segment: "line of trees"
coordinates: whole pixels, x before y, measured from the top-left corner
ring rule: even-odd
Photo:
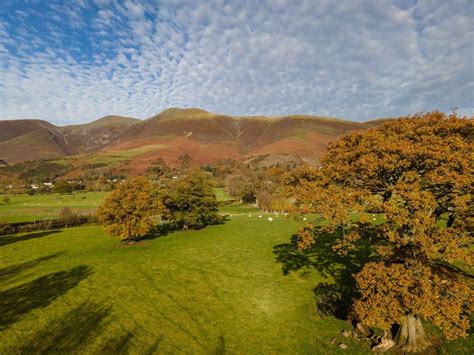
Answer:
[[[102,205],[98,208],[97,215],[99,220],[110,235],[119,237],[123,240],[129,241],[138,239],[149,234],[158,222],[159,224],[163,219],[172,223],[179,229],[184,229],[192,228],[197,229],[219,222],[218,205],[206,172],[194,171],[179,179],[173,180],[164,187],[145,177],[134,178],[117,185],[115,189],[107,196]]]

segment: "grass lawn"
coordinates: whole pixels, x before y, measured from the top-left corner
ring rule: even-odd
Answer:
[[[286,246],[297,227],[295,223],[278,216],[273,223],[257,217],[238,216],[221,225],[211,226],[199,231],[177,232],[131,246],[120,245],[115,239],[107,237],[100,226],[78,227],[59,231],[0,237],[0,353],[4,354],[19,351],[67,352],[77,348],[80,352],[111,353],[126,351],[131,353],[176,352],[199,353],[338,353],[366,353],[369,349],[346,340],[350,348],[344,351],[328,343],[348,324],[334,318],[321,318],[316,314],[313,287],[324,279],[314,268],[283,274],[282,263],[276,262],[275,246]]]
[[[315,294],[328,287],[325,283],[344,274],[344,267],[324,245],[315,252],[303,255],[296,253],[290,241],[298,223],[280,216],[271,223],[266,218],[234,216],[224,224],[208,227],[199,231],[175,232],[133,245],[124,245],[105,235],[100,226],[89,226],[0,237],[0,354],[24,352],[47,353],[125,353],[140,354],[163,353],[192,353],[221,354],[225,353],[266,354],[286,353],[331,354],[336,353],[365,354],[371,351],[364,343],[342,338],[340,331],[349,327],[347,323],[332,316],[320,317],[316,311]],[[460,354],[472,349],[472,339],[446,344],[442,352]],[[344,351],[329,343],[333,336],[350,347]]]
[[[95,209],[99,206],[107,193],[105,192],[78,192],[71,194],[60,194],[28,195],[9,195],[11,202],[8,204],[4,204],[2,195],[0,195],[0,221],[4,221],[9,223],[33,221],[37,220],[52,219],[58,218],[59,212],[63,207],[70,207],[75,213],[82,214],[87,214],[94,213]]]
[[[58,218],[59,212],[63,207],[70,207],[73,212],[80,214],[92,214],[101,203],[108,192],[76,192],[72,194],[56,194],[26,195],[9,195],[11,201],[8,205],[3,202],[3,195],[0,195],[0,222],[14,223]],[[230,204],[232,205],[221,205],[220,212],[228,214],[245,214],[258,213],[258,209],[252,205]],[[217,200],[221,202],[229,201],[231,199],[226,193],[223,188],[214,188]]]

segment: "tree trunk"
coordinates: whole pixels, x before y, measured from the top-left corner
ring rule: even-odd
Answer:
[[[404,351],[409,352],[420,352],[424,350],[429,347],[431,343],[429,339],[426,335],[422,324],[420,319],[411,315],[407,315],[404,323],[400,325],[400,327],[396,335],[394,340],[397,347]]]
[[[452,226],[454,222],[454,218],[453,214],[449,214],[449,215],[447,223],[447,227],[452,227]]]

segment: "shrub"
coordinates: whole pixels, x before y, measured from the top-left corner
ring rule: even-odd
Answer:
[[[66,228],[69,226],[67,225],[72,225],[74,224],[76,219],[78,219],[78,217],[80,217],[73,213],[73,211],[68,207],[63,207],[59,212],[59,219],[64,222]]]

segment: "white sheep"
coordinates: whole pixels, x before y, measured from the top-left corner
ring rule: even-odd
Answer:
[[[269,217],[268,220],[269,222],[273,222],[273,218]]]
[[[259,218],[262,218],[262,215],[259,215]]]

